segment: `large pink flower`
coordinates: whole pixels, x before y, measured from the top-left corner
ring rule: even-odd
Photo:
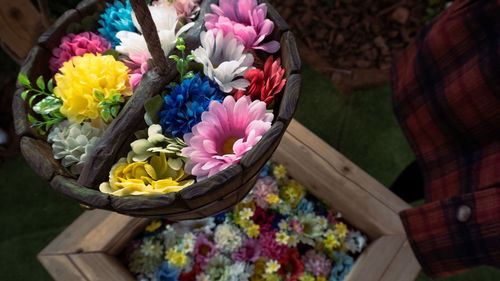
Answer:
[[[252,193],[255,199],[256,204],[260,207],[266,210],[269,204],[267,200],[268,199],[268,195],[273,194],[278,194],[278,189],[277,185],[276,180],[271,177],[265,177],[263,178],[259,178],[256,183],[252,191]]]
[[[147,62],[150,57],[148,53],[142,53],[129,52],[129,60],[125,60],[123,61],[130,70],[129,74],[129,82],[131,86],[132,91],[135,91],[143,75],[147,72],[148,68]]]
[[[202,233],[198,235],[194,249],[193,255],[194,255],[196,263],[200,265],[202,269],[207,264],[211,257],[217,253],[218,251],[214,243],[209,240],[208,239],[207,235],[203,233]]]
[[[64,62],[68,61],[74,56],[81,56],[86,53],[94,53],[92,54],[102,53],[107,50],[111,48],[111,43],[102,37],[94,33],[90,32],[84,32],[76,35],[72,33],[66,36],[61,39],[61,43],[58,47],[53,49],[52,52],[53,57],[50,58],[49,62],[49,66],[53,73],[57,72]]]
[[[211,3],[211,9],[215,14],[206,13],[205,18],[205,27],[209,30],[214,29],[214,35],[219,30],[223,30],[224,35],[229,33],[233,33],[237,39],[243,43],[246,50],[255,49],[260,49],[270,53],[274,53],[279,49],[280,45],[277,41],[271,41],[266,43],[262,43],[265,38],[274,30],[274,23],[270,20],[266,18],[267,12],[267,8],[266,4],[257,5],[257,0],[219,0],[219,6]]]
[[[175,8],[178,16],[178,20],[183,20],[187,22],[191,22],[194,18],[196,14],[200,9],[200,0],[176,0],[172,2],[171,0],[160,0],[153,2],[153,5],[161,5],[165,3],[166,4],[173,5]]]
[[[266,103],[259,101],[251,101],[250,97],[244,96],[237,101],[231,96],[226,96],[222,104],[216,100],[210,103],[208,111],[204,112],[201,117],[201,122],[197,124],[192,128],[192,132],[184,135],[184,139],[187,145],[182,151],[182,155],[189,159],[185,166],[185,171],[196,176],[199,181],[211,176],[233,164],[238,162],[243,156],[248,151],[261,139],[263,134],[271,127],[271,122],[274,114],[266,112]]]

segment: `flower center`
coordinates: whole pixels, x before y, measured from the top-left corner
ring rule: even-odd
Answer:
[[[222,149],[222,153],[225,154],[234,154],[233,147],[234,143],[239,139],[235,137],[231,137],[227,139],[226,140],[223,144]]]

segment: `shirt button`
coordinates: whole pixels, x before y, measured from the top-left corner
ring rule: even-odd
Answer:
[[[466,222],[470,219],[471,213],[471,209],[470,207],[465,205],[462,205],[458,208],[456,216],[458,221],[461,222]]]

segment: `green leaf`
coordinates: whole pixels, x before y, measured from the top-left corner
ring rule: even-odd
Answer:
[[[94,89],[94,96],[95,96],[97,100],[102,101],[106,98],[105,97],[104,93],[103,93],[96,89],[95,91]]]
[[[31,108],[32,106],[32,104],[35,98],[41,95],[42,94],[35,94],[37,95],[32,95],[30,98],[28,103]]]
[[[101,115],[104,121],[106,121],[106,122],[110,120],[110,111],[109,107],[104,108],[101,112]]]
[[[176,48],[181,51],[184,51],[186,47],[184,46],[186,45],[177,45]]]
[[[30,122],[34,124],[38,123],[38,120],[30,114],[28,112],[27,117],[29,121]]]
[[[145,110],[145,114],[148,118],[150,120],[155,124],[159,122],[160,120],[157,113],[161,110],[163,101],[163,99],[160,95],[156,95],[146,101],[144,105]]]
[[[113,103],[117,103],[121,102],[121,94],[117,93],[118,94],[112,94],[111,98],[111,102]]]
[[[43,76],[39,76],[36,81],[36,84],[40,90],[43,90],[41,91],[45,90],[45,83],[43,79]]]
[[[29,90],[24,90],[21,94],[21,98],[24,100],[26,100],[27,94],[28,94],[30,90],[28,89]]]
[[[52,96],[47,96],[39,102],[33,106],[33,110],[37,113],[43,115],[47,115],[59,110],[62,105],[62,101],[59,99]]]
[[[184,79],[194,78],[195,76],[193,72],[191,71],[189,72],[184,75]]]
[[[18,76],[18,80],[22,85],[26,86],[30,86],[30,82],[28,78],[25,74],[21,73],[19,73]]]
[[[51,93],[53,93],[53,80],[52,78],[48,81],[47,85],[48,91]]]
[[[112,106],[111,109],[111,115],[114,117],[116,117],[118,114],[120,107],[119,105],[114,105],[116,106]]]
[[[175,60],[177,63],[179,61],[179,57],[176,55],[173,55],[169,56],[169,58]]]
[[[114,49],[110,49],[105,51],[101,54],[104,56],[105,55],[110,55],[114,57],[114,59],[118,61],[119,59],[119,55],[118,51],[117,51]]]
[[[176,45],[184,45],[185,43],[184,39],[181,37],[177,37]]]
[[[186,58],[187,61],[194,61],[196,58],[196,56],[192,55],[188,55]]]

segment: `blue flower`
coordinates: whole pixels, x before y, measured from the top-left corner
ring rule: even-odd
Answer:
[[[191,132],[193,126],[200,122],[202,113],[208,110],[209,103],[213,100],[221,102],[224,97],[217,84],[206,77],[200,78],[200,74],[195,74],[195,77],[184,80],[181,84],[171,88],[172,92],[164,97],[163,109],[157,114],[160,118],[160,123],[166,134],[170,133],[175,137],[183,137],[184,134]]]
[[[113,48],[120,44],[122,42],[116,37],[116,33],[120,31],[126,31],[137,32],[132,20],[132,9],[128,0],[126,2],[125,6],[121,0],[115,0],[113,4],[107,3],[107,7],[105,11],[101,16],[101,20],[98,21],[102,27],[98,29],[99,33],[108,41],[110,42]]]
[[[160,281],[178,281],[179,274],[181,273],[172,267],[170,269],[168,261],[163,261],[162,265],[161,266],[157,271],[157,279]]]
[[[217,224],[221,224],[225,221],[226,217],[226,214],[230,211],[224,211],[214,216],[214,220],[216,223]]]
[[[266,164],[261,171],[260,175],[258,176],[261,177],[263,177],[261,178],[268,176],[269,176],[270,168],[270,166]]]
[[[354,264],[354,261],[352,257],[341,251],[337,251],[333,253],[333,259],[335,260],[335,264],[332,269],[331,272],[330,276],[329,281],[341,281],[345,278],[352,268]]]
[[[305,198],[302,198],[299,202],[297,206],[297,211],[298,211],[306,213],[310,213],[314,212],[314,204]]]

